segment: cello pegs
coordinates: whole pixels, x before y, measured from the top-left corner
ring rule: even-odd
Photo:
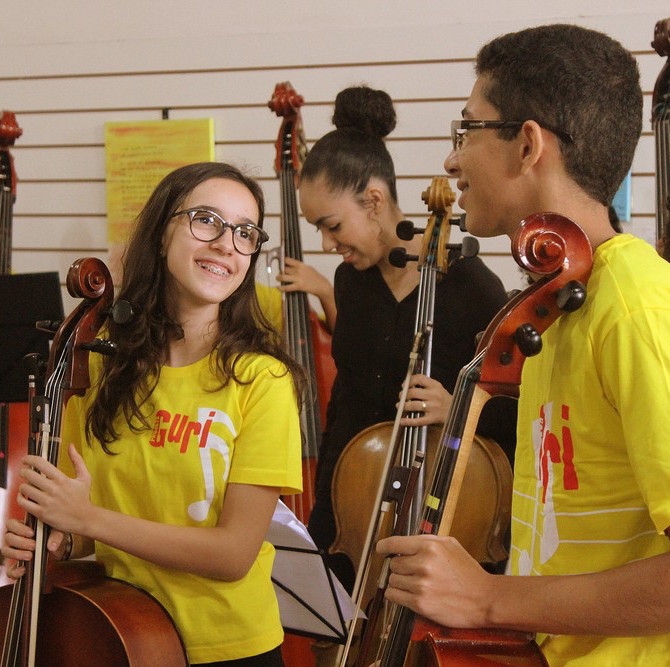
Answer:
[[[449,224],[454,225],[458,225],[460,230],[465,233],[467,230],[465,222],[466,218],[466,214],[464,213],[458,216],[453,216],[449,218]]]
[[[107,339],[101,339],[97,338],[92,341],[81,345],[81,348],[92,352],[110,356],[116,353],[117,349],[117,344]]]
[[[540,335],[536,328],[529,323],[526,323],[519,326],[514,333],[514,340],[522,354],[526,357],[534,356],[540,352],[542,348],[542,340]]]
[[[469,236],[465,236],[462,241],[462,255],[465,257],[475,257],[478,255],[480,247],[479,242],[475,237]]]
[[[446,249],[455,249],[460,250],[461,255],[464,257],[477,257],[479,250],[479,243],[477,239],[471,236],[467,236],[462,239],[461,243],[455,244],[447,244]]]
[[[586,288],[581,282],[574,280],[567,283],[557,294],[557,304],[559,308],[564,311],[571,312],[575,311],[581,307],[585,301],[586,297]]]
[[[131,304],[125,300],[117,300],[112,307],[109,312],[111,315],[113,321],[118,324],[125,324],[129,322],[134,318],[135,313]]]
[[[404,247],[394,247],[389,253],[389,263],[397,268],[401,268],[405,267],[408,261],[418,261],[419,257],[415,255],[409,255]]]
[[[28,353],[22,359],[22,365],[25,371],[30,375],[34,377],[43,377],[47,369],[47,362],[39,353]]]
[[[425,231],[425,229],[415,227],[413,222],[407,220],[403,220],[397,224],[396,229],[396,233],[399,239],[410,241],[417,234],[423,234]]]
[[[53,336],[57,332],[60,327],[62,323],[61,321],[45,320],[40,320],[36,322],[35,326],[38,331],[49,334]]]

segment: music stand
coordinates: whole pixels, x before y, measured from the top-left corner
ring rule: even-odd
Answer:
[[[352,619],[356,607],[342,585],[327,567],[322,552],[318,550],[305,527],[283,502],[279,500],[266,539],[274,545],[276,551],[272,574],[272,579],[278,599],[282,625],[285,631],[298,635],[344,644],[347,636],[346,624]]]
[[[36,329],[36,321],[43,320],[62,321],[64,316],[61,290],[58,272],[38,273],[0,275],[0,403],[23,402],[28,401],[28,374],[22,363],[23,357],[30,353],[39,353],[46,361],[49,351],[49,335]]]

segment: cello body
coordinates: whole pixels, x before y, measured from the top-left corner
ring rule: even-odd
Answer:
[[[457,506],[452,533],[476,560],[482,563],[498,563],[508,556],[502,540],[509,529],[511,512],[512,470],[509,461],[500,447],[492,439],[476,436],[470,454],[461,496]],[[356,564],[362,561],[367,527],[372,520],[375,510],[374,488],[369,483],[370,479],[378,480],[382,478],[385,457],[392,440],[393,422],[385,422],[367,428],[350,441],[343,452],[333,477],[333,504],[338,530],[338,539],[333,545],[332,550],[344,553]],[[427,455],[424,463],[428,478],[433,472],[442,428],[432,424],[428,430]],[[364,597],[363,609],[372,594],[371,588]],[[369,588],[377,583],[374,576],[368,583]],[[380,560],[374,571],[378,572],[381,566]],[[390,534],[390,527],[383,533]]]
[[[510,666],[533,665],[537,667],[548,667],[548,663],[535,643],[533,634],[510,630],[498,630],[494,631],[444,628],[431,623],[423,619],[417,619],[411,644],[404,666],[409,667],[473,667],[491,665],[506,665]]]
[[[183,667],[188,664],[184,648],[173,622],[166,610],[148,593],[127,583],[105,577],[104,566],[94,561],[71,561],[54,564],[51,592],[44,594],[40,605],[36,667],[72,667],[90,665],[105,667],[150,667],[154,665],[169,667]],[[0,587],[0,625],[6,628],[11,602],[13,585]]]

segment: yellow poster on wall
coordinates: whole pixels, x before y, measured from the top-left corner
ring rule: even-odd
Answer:
[[[214,119],[185,119],[132,122],[110,122],[105,124],[106,186],[109,253],[109,266],[116,283],[120,276],[120,260],[130,227],[158,182],[170,171],[187,164],[214,159]]]

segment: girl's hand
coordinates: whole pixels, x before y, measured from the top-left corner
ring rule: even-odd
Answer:
[[[277,275],[277,279],[281,284],[277,287],[284,292],[291,292],[300,291],[315,295],[320,299],[332,292],[332,287],[328,279],[311,266],[298,260],[288,257],[284,258],[284,271]]]
[[[67,451],[73,464],[76,477],[72,479],[43,458],[36,456],[26,456],[20,474],[24,481],[20,486],[17,501],[20,507],[44,523],[62,533],[86,534],[85,530],[88,514],[92,507],[90,500],[90,491],[91,481],[89,473],[82,458],[72,443]],[[54,541],[54,549],[59,550],[61,542]]]
[[[334,293],[334,289],[328,279],[311,266],[293,258],[288,257],[284,258],[284,271],[278,274],[277,279],[281,283],[278,287],[281,292],[295,292],[299,291],[313,295],[318,298],[324,313],[327,329],[332,333],[336,322],[337,310]]]
[[[421,426],[431,424],[442,424],[447,418],[451,403],[452,397],[440,382],[422,374],[416,374],[411,377],[405,405],[405,412],[416,413],[414,417],[404,416],[400,423],[404,426]]]
[[[6,531],[3,537],[3,542],[0,551],[2,555],[6,573],[9,578],[13,579],[17,579],[25,574],[25,567],[21,562],[32,560],[36,546],[32,529],[24,523],[16,519],[11,518],[6,521]]]

